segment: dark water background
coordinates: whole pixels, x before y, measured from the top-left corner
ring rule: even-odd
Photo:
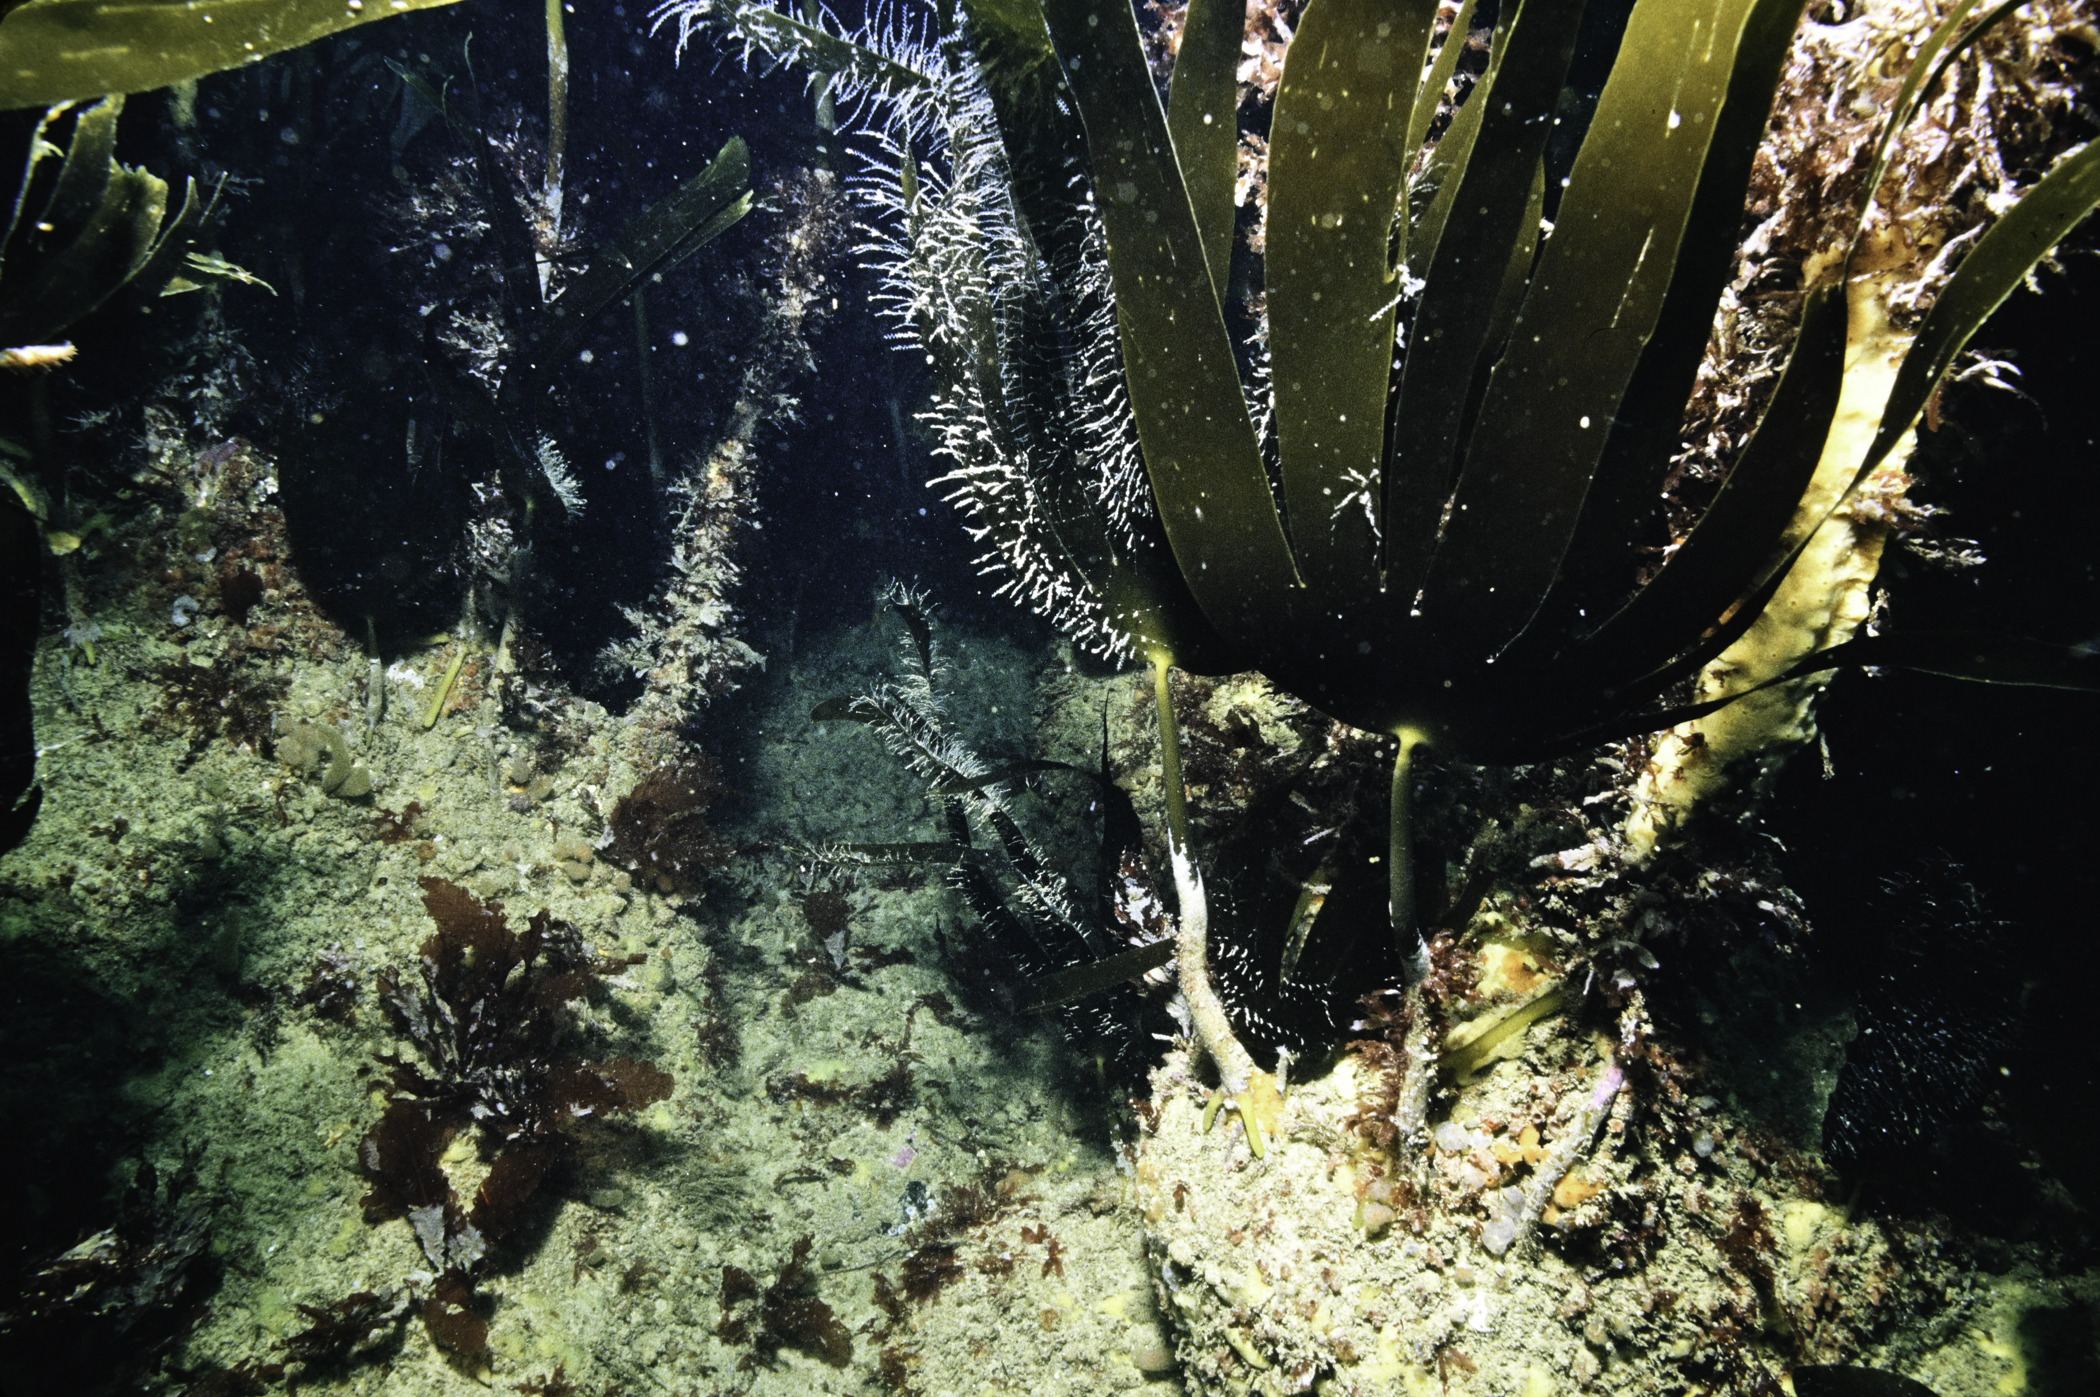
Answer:
[[[223,337],[188,349],[192,373],[227,368],[245,394],[214,426],[252,436],[277,451],[303,577],[357,640],[373,625],[392,654],[455,621],[463,590],[456,559],[469,507],[468,482],[496,464],[496,446],[470,432],[446,434],[441,461],[428,451],[447,391],[422,308],[482,285],[502,261],[493,236],[471,243],[397,216],[405,196],[452,171],[471,176],[473,133],[451,129],[408,92],[390,63],[441,89],[463,117],[477,96],[483,130],[523,132],[521,168],[536,182],[547,119],[545,35],[537,9],[460,5],[365,28],[199,84],[194,130],[175,130],[165,93],[131,99],[120,155],[169,177],[229,178],[212,232],[199,241],[276,288],[227,287]],[[704,167],[731,135],[749,141],[760,209],[649,289],[652,377],[664,455],[672,467],[717,439],[740,369],[726,360],[754,331],[755,297],[782,225],[766,196],[803,166],[858,170],[844,140],[817,127],[814,99],[798,74],[757,75],[696,45],[680,65],[668,35],[650,36],[642,7],[589,5],[567,18],[571,73],[565,215],[583,256]],[[815,339],[820,371],[788,385],[802,400],[799,424],[760,434],[757,530],[748,540],[745,610],[760,634],[791,613],[809,630],[866,614],[880,578],[915,575],[985,625],[967,544],[925,483],[928,457],[912,421],[924,387],[863,306],[873,282],[844,256],[834,277],[841,307]],[[533,621],[579,687],[593,688],[596,650],[625,631],[615,607],[643,603],[663,579],[670,509],[649,476],[633,316],[624,302],[601,315],[579,356],[554,371],[538,424],[559,442],[588,493],[585,515],[541,540]],[[194,299],[153,306],[152,325],[133,317],[82,326],[82,373],[68,380],[61,416],[126,402],[177,365]],[[82,471],[93,483],[98,445],[114,458],[120,433],[82,443]],[[421,428],[420,461],[409,461],[407,423]],[[489,211],[515,222],[520,210],[505,199]]]

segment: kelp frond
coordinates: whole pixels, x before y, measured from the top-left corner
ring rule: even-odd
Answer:
[[[69,106],[54,106],[36,124],[0,243],[0,351],[53,340],[134,281],[160,292],[180,267],[206,211],[194,179],[188,179],[180,206],[171,206],[169,184],[147,170],[125,166],[115,156],[124,97],[113,96],[71,113],[71,132],[62,151],[52,138],[63,126]]]
[[[457,0],[392,0],[370,6],[338,0],[280,0],[264,6],[245,0],[185,0],[181,3],[109,4],[102,0],[24,0],[0,10],[0,69],[9,76],[0,107],[33,107],[148,91],[247,65],[353,27],[411,11],[451,4]]]

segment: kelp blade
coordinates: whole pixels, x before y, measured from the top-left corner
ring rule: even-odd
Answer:
[[[188,231],[186,221],[195,209],[195,182],[189,182],[183,211],[174,224],[167,223],[168,185],[148,171],[124,166],[113,158],[116,123],[124,102],[121,96],[107,99],[79,115],[63,167],[43,212],[30,227],[16,227],[7,258],[8,277],[0,285],[0,345],[53,337],[80,320],[154,262],[164,243],[163,229]]]
[[[1383,484],[1388,604],[1402,598],[1410,608],[1430,560],[1458,455],[1464,410],[1484,354],[1492,352],[1487,333],[1516,251],[1521,245],[1557,96],[1573,55],[1585,6],[1553,0],[1531,0],[1497,26],[1490,79],[1460,110],[1475,114],[1469,130],[1451,133],[1471,141],[1452,166],[1425,226],[1419,273],[1426,278],[1394,409],[1393,447]]]
[[[1861,191],[1862,204],[1876,197],[1887,166],[1888,156],[1897,135],[1915,114],[1929,87],[1928,78],[1936,78],[1939,70],[1935,60],[1943,56],[1952,57],[1956,35],[1980,0],[1957,0],[1946,16],[1917,49],[1904,82],[1889,107],[1891,116],[1878,137],[1874,155]],[[1961,43],[1966,44],[1981,35],[1985,26],[1981,24]]]
[[[32,220],[30,228],[23,228],[18,220],[13,232],[29,247],[55,248],[79,239],[104,197],[104,192],[117,167],[114,157],[117,129],[125,103],[121,95],[106,98],[78,113],[55,184],[40,215]],[[41,142],[31,152],[32,167],[48,156]],[[25,197],[33,193],[33,187],[24,187]]]
[[[1412,152],[1419,151],[1426,139],[1446,88],[1456,70],[1458,58],[1464,50],[1477,0],[1465,0],[1452,21],[1445,40],[1419,89],[1403,149]]]
[[[595,316],[652,275],[668,271],[742,218],[751,208],[749,149],[741,137],[732,137],[706,169],[635,219],[614,246],[605,250],[546,312],[553,329],[546,353],[560,359]]]
[[[1308,628],[1299,584],[1246,407],[1231,343],[1209,276],[1208,265],[1127,0],[1050,0],[1043,11],[1087,133],[1099,210],[1106,225],[1128,386],[1155,500],[1180,570],[1204,615],[1227,640],[1285,645]]]
[[[1841,286],[1831,283],[1808,294],[1799,337],[1767,410],[1713,502],[1656,576],[1576,647],[1587,673],[1619,686],[1664,667],[1710,633],[1731,606],[1744,607],[1750,593],[1789,565],[1798,549],[1783,552],[1784,531],[1813,475],[1842,389],[1847,313]]]
[[[0,109],[42,106],[118,93],[142,92],[240,66],[394,14],[453,4],[454,0],[196,0],[29,0],[0,18]]]
[[[1800,340],[1771,407],[1713,506],[1653,581],[1581,644],[1585,675],[1650,693],[1710,660],[1747,630],[1815,529],[1782,534],[1833,410],[1841,382],[1845,315],[1839,287],[1812,292]],[[2070,152],[1985,235],[1940,294],[1904,364],[1877,435],[1854,477],[1863,478],[1909,427],[1948,366],[1980,325],[2058,242],[2100,202],[2100,160],[2090,145]],[[1936,71],[2003,15],[1995,9],[1951,47],[1946,42],[1970,7],[1963,6],[1922,49],[1882,139],[1889,141],[1934,84],[1919,77],[1937,52]],[[1850,649],[1823,668],[1850,663],[1887,663],[1993,682],[2042,682],[2007,678],[2003,661],[1974,673],[1897,659],[1852,659]],[[1669,721],[1686,721],[1717,706],[1699,705],[1701,713],[1673,710]],[[1862,217],[1873,196],[1871,186],[1857,196]],[[1705,634],[1692,638],[1704,617]]]
[[[1507,354],[1493,371],[1466,456],[1447,530],[1427,579],[1420,609],[1440,642],[1471,661],[1489,659],[1526,625],[1558,574],[1619,405],[1664,304],[1719,114],[1728,94],[1752,0],[1639,0],[1580,153]]]
[[[1862,479],[1910,428],[1945,372],[1978,329],[2068,233],[2100,206],[2100,141],[2093,141],[2068,153],[1980,238],[1936,300],[1901,367],[1876,437],[1859,469]]]
[[[1238,152],[1238,87],[1236,77],[1245,17],[1244,5],[1228,0],[1190,0],[1184,31],[1173,72],[1168,118],[1171,137],[1196,219],[1213,285],[1221,304],[1225,299],[1230,278]]]
[[[1808,656],[1780,674],[1739,691],[1708,700],[1611,719],[1585,729],[1529,745],[1516,744],[1496,756],[1498,761],[1515,764],[1544,760],[1571,748],[1601,744],[1695,722],[1755,693],[1821,673],[1852,667],[1896,668],[1958,680],[2008,686],[2100,693],[2100,654],[2088,645],[2065,645],[1991,632],[1948,631],[1859,637]]]
[[[1681,425],[1713,327],[1719,298],[1734,268],[1740,242],[1744,200],[1759,147],[1768,128],[1778,83],[1800,19],[1800,0],[1759,0],[1746,26],[1661,314],[1623,398],[1554,590],[1522,646],[1533,654],[1556,648],[1566,636],[1587,630],[1582,618],[1613,612],[1661,532],[1664,482],[1681,448]]]
[[[1163,939],[1104,959],[1041,977],[1021,985],[1018,1008],[1023,1013],[1039,1012],[1081,999],[1132,981],[1152,970],[1169,964],[1176,953],[1172,939]]]
[[[1265,283],[1283,485],[1300,572],[1322,602],[1336,608],[1367,604],[1377,593],[1378,531],[1371,510],[1340,503],[1375,487],[1385,446],[1385,415],[1399,296],[1395,263],[1406,251],[1391,245],[1411,151],[1402,148],[1436,10],[1435,0],[1406,0],[1395,7],[1372,0],[1316,0],[1308,6],[1287,56],[1272,131]]]
[[[2100,141],[2071,151],[1985,234],[1938,297],[1900,369],[1876,437],[1855,474],[1855,484],[1878,464],[1913,422],[1950,364],[1975,332],[2050,251],[2100,203]],[[1705,531],[1713,542],[1702,548],[1746,554],[1753,540],[1740,527],[1743,509],[1773,516],[1779,504],[1770,477],[1759,471],[1758,499],[1734,493],[1735,473],[1708,513],[1725,516],[1711,529],[1704,520],[1649,587],[1624,609],[1628,617],[1651,613],[1650,591],[1671,610],[1681,610],[1685,597],[1672,591],[1671,571]],[[1729,618],[1650,680],[1666,682],[1714,656],[1744,632],[1816,530],[1807,526],[1780,564],[1766,569]],[[1757,437],[1775,429],[1785,452],[1801,449],[1803,426],[1829,422],[1821,398],[1835,394],[1838,383],[1830,362],[1839,356],[1827,335],[1810,335],[1815,316],[1806,317],[1796,360],[1817,340],[1823,367],[1814,376],[1825,388],[1809,390],[1810,405],[1792,403],[1785,417],[1768,410]],[[1992,682],[2087,688],[2087,681],[2058,684],[2040,679],[2007,677],[2022,667],[2003,657],[1971,673],[1950,659],[1921,664],[1905,658],[1869,659],[1840,658],[1822,669],[1851,664],[1885,664]],[[1719,580],[1712,557],[1682,572],[1703,575],[1709,587]],[[1912,637],[1888,636],[1866,639],[1908,644]],[[1861,652],[1842,646],[1824,654],[1852,656]],[[1737,473],[1760,449],[1755,438]],[[1660,649],[1651,642],[1649,660],[1660,662]],[[2027,664],[2027,674],[2050,672]],[[1626,628],[1654,634],[1650,625]],[[1840,498],[1824,516],[1843,506]]]
[[[1944,677],[2000,685],[2100,692],[2100,658],[2088,645],[2064,646],[2021,637],[1988,632],[1960,631],[1863,636],[1812,655],[1791,669],[1784,678],[1795,678],[1832,669],[1856,665],[1900,668]]]
[[[1456,174],[1464,169],[1478,135],[1486,103],[1472,100],[1491,91],[1509,45],[1499,37],[1491,41],[1487,72],[1470,88],[1470,93],[1457,108],[1419,175],[1409,185],[1409,261],[1418,277],[1433,262],[1443,226],[1453,207],[1459,184]],[[1454,26],[1419,97],[1409,128],[1411,149],[1419,150],[1430,129],[1444,90],[1452,76],[1458,55],[1452,52],[1454,36],[1461,51],[1469,36]],[[1493,21],[1497,35],[1506,36],[1517,15],[1514,6]],[[1471,2],[1457,19],[1471,23]]]

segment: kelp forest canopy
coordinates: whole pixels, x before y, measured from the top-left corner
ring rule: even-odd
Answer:
[[[1008,588],[1099,649],[1164,653],[1201,671],[1258,668],[1324,709],[1372,731],[1411,730],[1476,758],[1532,757],[1675,718],[1664,697],[1747,631],[1825,518],[1891,457],[1977,324],[2090,207],[2100,161],[2075,120],[2040,133],[1973,76],[2033,41],[1998,32],[2007,11],[1956,5],[1903,70],[1849,83],[1875,114],[1819,130],[1805,103],[1832,79],[1843,41],[1796,3],[1384,7],[1333,0],[1269,18],[1197,2],[1148,38],[1126,7],[1078,1],[884,12],[860,32],[739,0],[665,4],[683,39],[717,29],[752,54],[800,64],[868,121],[879,153],[865,180],[898,329],[927,350],[952,495],[977,522]],[[1968,637],[1946,643],[1886,640],[1837,655],[2029,682],[2080,684],[2060,650],[1980,651]],[[1753,367],[1730,360],[1745,274],[1782,257],[1796,276]],[[1736,377],[1726,450],[1687,484],[1716,384]],[[2009,139],[2020,123],[2015,155],[1982,177],[1941,147]],[[1893,384],[1847,378],[1847,355],[1902,360]],[[1900,301],[1871,348],[1859,299]],[[1265,26],[1293,38],[1299,65],[1245,37]]]
[[[2100,688],[2084,649],[2008,633],[1883,634],[1864,628],[1885,532],[1859,520],[1865,499],[1900,500],[1915,426],[1974,332],[2100,200],[2100,149],[2075,119],[2044,128],[1990,99],[2000,73],[2057,64],[2038,35],[2005,30],[2011,10],[1958,3],[1926,25],[1903,72],[1859,62],[1877,40],[1783,0],[1650,0],[1618,6],[1316,3],[1273,24],[1291,37],[1278,62],[1248,36],[1270,19],[1199,0],[1157,29],[1120,3],[1068,0],[880,13],[859,29],[745,0],[672,0],[657,11],[683,43],[718,32],[756,59],[797,65],[866,125],[871,246],[900,339],[925,352],[945,483],[1002,585],[1084,646],[1152,661],[1181,918],[1181,993],[1230,1089],[1253,1072],[1209,986],[1200,870],[1188,848],[1167,669],[1254,671],[1341,721],[1392,737],[1386,904],[1406,983],[1431,973],[1418,904],[1412,808],[1416,748],[1498,763],[1543,760],[1665,728],[1624,841],[1639,860],[1738,770],[1802,740],[1813,675],[1869,663],[2029,687]],[[1756,322],[1760,353],[1740,354],[1744,293],[1779,263]],[[1581,50],[1588,93],[1565,102]]]

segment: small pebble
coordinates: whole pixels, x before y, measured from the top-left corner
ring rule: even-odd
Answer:
[[[1142,1372],[1149,1374],[1164,1374],[1172,1371],[1176,1365],[1172,1351],[1156,1327],[1145,1324],[1133,1327],[1130,1343],[1130,1354],[1134,1365]]]

